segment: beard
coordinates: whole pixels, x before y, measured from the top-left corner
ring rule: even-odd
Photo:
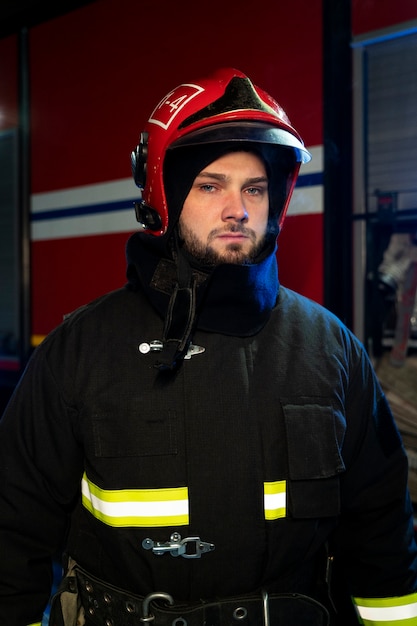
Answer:
[[[232,224],[224,228],[218,229],[213,229],[209,234],[206,242],[202,242],[195,234],[192,229],[180,222],[178,226],[179,235],[182,243],[182,248],[200,264],[206,266],[216,266],[225,263],[240,265],[245,265],[252,264],[256,259],[263,248],[265,243],[265,235],[258,240],[254,231],[241,224]],[[243,234],[247,237],[251,244],[249,249],[238,242],[227,244],[223,250],[217,251],[211,246],[211,242],[220,234],[229,232],[239,232]]]

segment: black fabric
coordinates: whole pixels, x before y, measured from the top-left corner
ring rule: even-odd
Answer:
[[[92,574],[141,596],[162,588],[181,601],[237,596],[265,588],[271,593],[295,593],[313,596],[317,556],[326,540],[343,577],[343,593],[364,597],[400,596],[416,590],[416,565],[412,509],[406,496],[407,460],[399,442],[388,458],[377,420],[386,403],[363,347],[336,318],[315,304],[281,286],[278,301],[266,326],[254,337],[238,338],[196,330],[193,341],[205,351],[187,360],[170,385],[156,387],[155,353],[142,353],[137,347],[162,335],[163,323],[141,290],[123,289],[106,295],[73,313],[37,348],[0,424],[0,480],[3,487],[1,502],[0,623],[14,626],[38,622],[51,588],[49,559],[59,551],[85,470],[92,483],[105,490],[170,488],[185,485],[188,489],[191,515],[188,526],[154,528],[112,527],[93,517],[81,503],[74,510],[67,551]],[[302,464],[305,448],[288,449],[283,406],[300,404],[300,419],[309,420],[308,404],[333,407],[333,425],[346,471],[336,476],[340,466],[335,448],[313,436],[322,429],[315,408],[309,425],[310,457],[323,459],[318,465]],[[214,543],[216,549],[196,560],[156,555],[140,546],[146,536],[165,543],[174,531]],[[319,503],[329,494],[328,478],[316,478],[333,467],[340,489],[340,516],[326,517],[328,508],[311,518],[302,501],[301,487],[294,498],[294,484],[311,477]],[[267,521],[264,516],[263,483],[285,479],[291,493],[285,517]],[[324,431],[330,434],[328,413],[322,414]],[[30,511],[30,515],[16,515],[16,509]],[[290,467],[296,470],[297,480],[290,477]],[[303,468],[311,467],[311,476],[303,474]]]

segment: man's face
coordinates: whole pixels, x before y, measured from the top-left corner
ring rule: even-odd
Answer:
[[[264,163],[256,154],[242,151],[229,153],[212,162],[197,175],[183,206],[179,221],[179,232],[185,248],[192,256],[205,264],[216,265],[222,263],[244,264],[252,262],[262,247],[267,229],[269,209],[268,180]]]

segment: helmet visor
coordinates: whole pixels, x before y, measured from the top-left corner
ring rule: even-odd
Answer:
[[[275,145],[293,149],[297,162],[306,163],[311,160],[311,155],[300,140],[291,133],[283,129],[262,122],[250,121],[240,121],[238,122],[226,122],[198,129],[187,134],[174,141],[168,148],[171,149],[199,144],[212,144],[226,142],[250,142]]]

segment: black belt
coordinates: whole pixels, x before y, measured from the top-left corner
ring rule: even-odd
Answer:
[[[76,573],[78,592],[85,612],[86,626],[270,626],[329,626],[329,614],[323,605],[311,598],[300,594],[262,594],[228,598],[210,602],[202,602],[184,605],[175,603],[169,594],[162,592],[156,592],[145,597],[137,596],[103,582],[77,567]]]

